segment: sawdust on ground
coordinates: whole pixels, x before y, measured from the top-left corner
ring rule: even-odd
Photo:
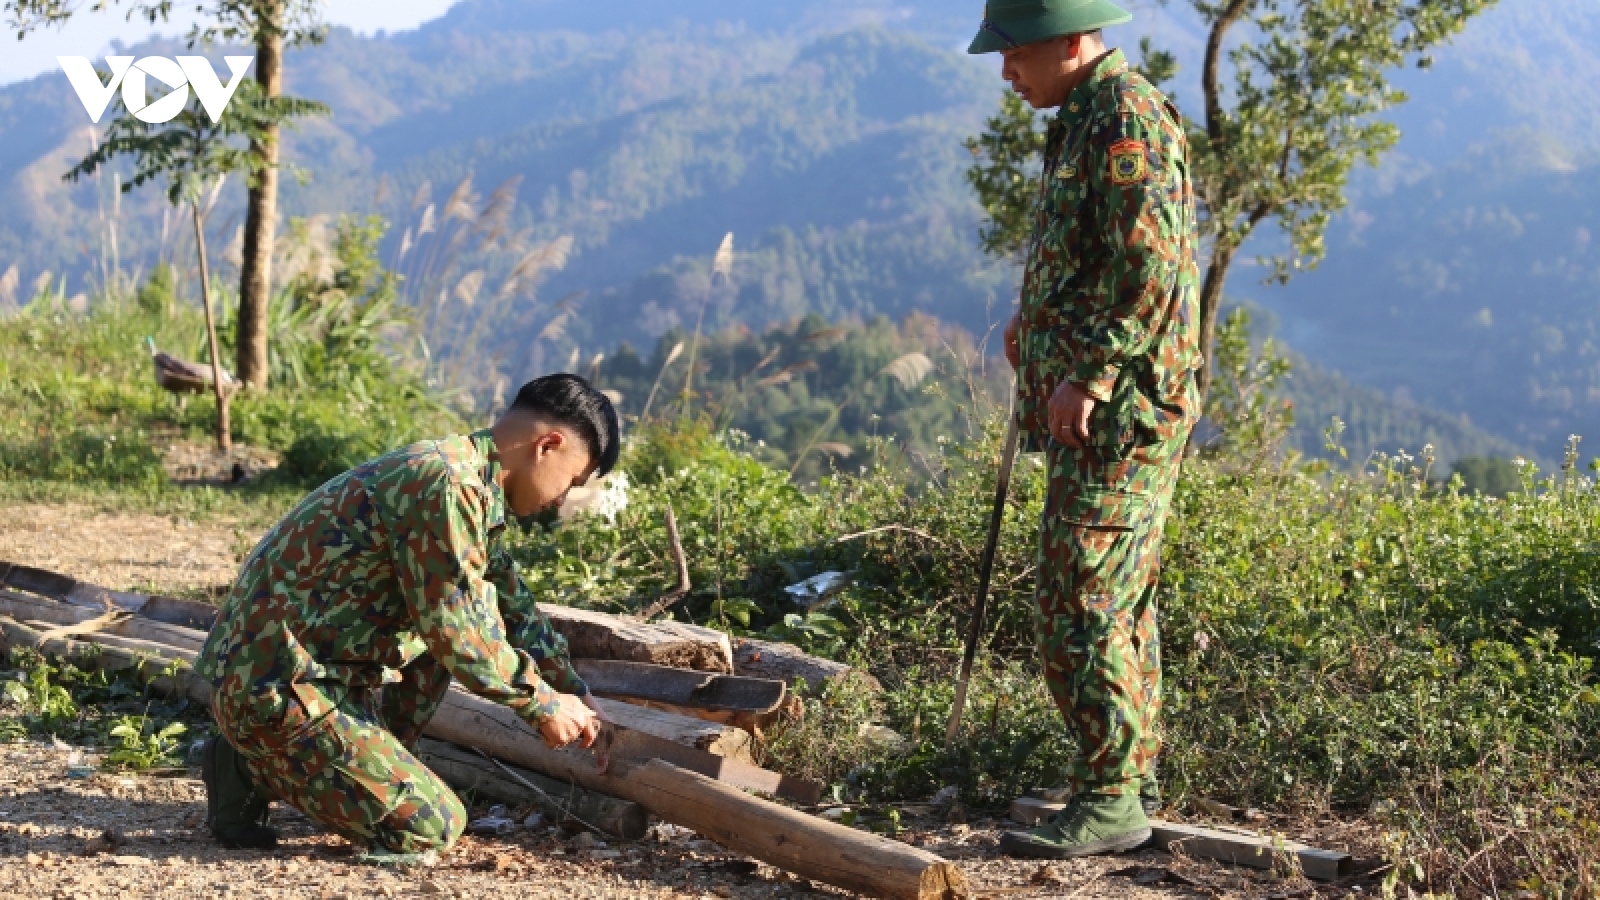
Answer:
[[[722,850],[685,833],[589,848],[557,827],[539,827],[496,838],[465,837],[436,867],[389,872],[350,861],[347,844],[279,804],[274,815],[284,841],[275,852],[226,850],[214,842],[201,825],[205,794],[192,769],[180,777],[98,774],[88,778],[69,777],[67,763],[74,749],[58,742],[0,745],[0,897],[37,898],[311,898],[325,900],[402,896],[478,898],[530,897],[619,898],[789,898],[840,896],[844,893]],[[117,589],[191,593],[227,583],[254,538],[225,523],[198,524],[162,516],[98,512],[83,507],[34,504],[0,509],[0,559],[61,571]],[[1207,896],[1308,897],[1303,883],[1285,882],[1267,873],[1179,861],[1159,852],[1047,864],[1000,857],[996,843],[1008,822],[984,819],[966,825],[912,817],[900,838],[960,864],[980,898],[1106,898],[1152,900]]]

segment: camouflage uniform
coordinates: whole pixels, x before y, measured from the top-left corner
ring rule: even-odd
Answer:
[[[1035,222],[1027,257],[1020,302],[1018,422],[1031,450],[1045,449],[1050,476],[1039,551],[1038,636],[1049,689],[1081,745],[1069,774],[1075,793],[1119,794],[1135,792],[1160,746],[1154,727],[1160,696],[1159,646],[1154,605],[1161,532],[1184,447],[1199,412],[1195,375],[1202,362],[1197,344],[1198,307],[1195,209],[1181,119],[1168,101],[1113,50],[1098,62],[1088,80],[1074,89],[1049,128]],[[1078,385],[1095,399],[1086,447],[1074,450],[1049,436],[1047,401],[1063,380]]]
[[[507,518],[503,495],[495,480],[501,466],[489,431],[411,445],[353,469],[312,492],[265,536],[246,561],[199,656],[197,671],[213,683],[213,717],[258,786],[339,834],[383,850],[407,854],[450,845],[466,824],[460,800],[408,751],[455,679],[477,696],[504,704],[535,725],[554,710],[558,692],[586,695],[588,689],[571,667],[564,642],[541,613],[506,553],[494,547]]]

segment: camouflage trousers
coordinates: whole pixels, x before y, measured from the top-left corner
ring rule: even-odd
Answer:
[[[385,685],[381,694],[335,682],[298,682],[267,687],[245,695],[214,697],[212,712],[221,733],[239,753],[257,791],[290,805],[321,826],[371,850],[408,853],[447,849],[461,834],[467,821],[462,802],[409,750],[450,686],[450,674],[426,655],[403,670],[401,682]]]
[[[1074,794],[1137,794],[1142,779],[1150,776],[1161,742],[1156,728],[1161,694],[1160,646],[1155,603],[1162,531],[1181,457],[1181,442],[1174,453],[1143,454],[1109,463],[1098,460],[1095,450],[1076,450],[1051,442],[1045,452],[1050,475],[1038,554],[1036,630],[1047,686],[1079,747],[1066,773]]]

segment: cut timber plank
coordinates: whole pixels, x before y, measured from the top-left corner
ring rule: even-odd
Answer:
[[[782,681],[714,674],[647,664],[613,660],[575,659],[574,666],[591,690],[599,696],[661,703],[708,710],[763,714],[774,712],[785,699],[786,689]]]
[[[1279,842],[1272,838],[1260,835],[1222,831],[1191,825],[1152,821],[1152,844],[1166,851],[1178,846],[1187,854],[1263,869],[1274,868],[1274,860],[1282,856],[1295,856],[1305,877],[1320,881],[1332,881],[1350,874],[1352,867],[1352,857],[1346,853],[1323,850],[1288,841]]]
[[[575,658],[610,659],[730,674],[733,670],[731,647],[727,635],[713,629],[669,621],[647,624],[605,613],[541,603],[539,608],[550,620],[553,626],[567,641],[570,655]]]
[[[881,690],[880,684],[870,674],[856,670],[845,664],[812,656],[793,645],[742,638],[737,641],[733,659],[733,672],[741,676],[776,680],[790,686],[799,678],[813,694],[820,691],[828,683],[839,680],[854,673],[872,692]]]
[[[1296,857],[1305,876],[1318,881],[1332,881],[1350,874],[1353,858],[1347,853],[1318,849],[1294,842],[1275,843],[1273,838],[1247,832],[1218,830],[1151,819],[1152,845],[1166,851],[1178,844],[1186,854],[1264,869],[1271,869],[1280,853]],[[1012,802],[1008,817],[1025,825],[1035,825],[1064,808],[1065,804],[1024,796]]]
[[[645,793],[642,802],[663,819],[689,827],[722,845],[809,878],[873,896],[911,900],[950,900],[972,896],[965,877],[957,866],[933,854],[881,836],[857,830],[747,796],[736,789],[657,759],[633,769],[629,780]]]
[[[600,698],[595,702],[611,721],[629,730],[724,759],[747,763],[753,762],[753,741],[749,733],[736,727],[626,703],[619,701]]]
[[[525,769],[507,766],[517,777],[539,789],[533,790],[509,776],[496,765],[473,752],[449,743],[424,737],[417,742],[416,755],[433,771],[458,790],[471,790],[496,801],[521,806],[532,805],[557,821],[575,820],[626,840],[637,840],[646,835],[649,814],[641,805],[580,788]]]
[[[771,713],[747,713],[678,706],[671,704],[623,698],[623,702],[651,709],[738,728],[748,733],[759,742],[762,738],[762,730],[775,722],[800,702],[791,695],[786,699],[783,707]]]
[[[614,723],[606,729],[611,765],[605,773],[600,772],[591,753],[575,746],[562,749],[548,749],[537,731],[508,708],[459,691],[450,691],[425,730],[425,735],[465,746],[476,747],[499,759],[606,794],[637,800],[627,789],[625,773],[650,758],[662,758],[734,786],[767,793],[804,803],[815,803],[821,796],[821,784],[781,775],[739,760],[722,757]]]
[[[79,580],[67,575],[33,567],[0,561],[0,585],[62,601],[74,605],[98,609],[113,607],[127,610],[161,622],[207,631],[214,622],[216,611],[214,606],[196,601],[115,591]]]

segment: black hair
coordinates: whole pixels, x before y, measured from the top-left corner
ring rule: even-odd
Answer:
[[[511,405],[511,410],[521,410],[547,417],[576,431],[584,441],[592,457],[597,463],[597,475],[604,476],[614,468],[620,455],[620,424],[618,415],[610,400],[581,377],[570,374],[553,374],[537,378],[522,386]]]

